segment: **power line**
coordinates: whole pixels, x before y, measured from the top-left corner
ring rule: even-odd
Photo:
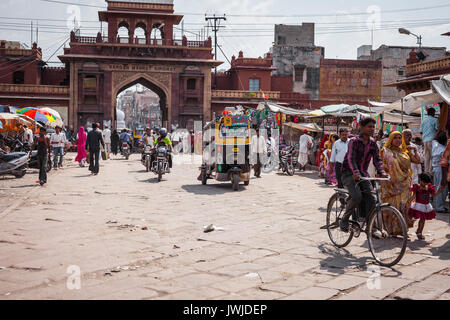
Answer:
[[[222,20],[225,21],[227,20],[225,16],[218,16],[214,15],[209,17],[205,15],[205,19],[208,23],[208,28],[212,28],[213,33],[214,31],[215,41],[215,60],[217,60],[217,45],[218,47],[217,40],[217,33],[220,29],[225,27],[219,25]],[[215,87],[217,87],[217,67],[215,67]],[[210,20],[214,22],[214,26],[209,26],[209,25]]]
[[[106,7],[102,6],[98,6],[86,4],[70,2],[63,1],[49,0],[41,0],[39,1],[46,2],[60,4],[83,6],[84,7],[91,7],[95,8],[106,9]]]
[[[310,17],[327,17],[344,16],[351,15],[349,16],[360,15],[370,15],[374,13],[368,12],[355,12],[353,13],[342,13],[324,14],[320,13],[314,14],[307,14],[285,15],[257,15],[235,14],[227,14],[228,17],[252,17],[273,18],[287,18]],[[383,14],[389,13],[408,12],[421,11],[442,8],[450,7],[450,3],[445,5],[440,5],[424,7],[412,8],[401,9],[383,10]],[[181,13],[185,15],[199,16],[203,14],[197,13]]]

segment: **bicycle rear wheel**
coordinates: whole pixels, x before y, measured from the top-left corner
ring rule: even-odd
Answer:
[[[343,248],[347,246],[352,240],[354,234],[353,231],[349,231],[348,233],[341,231],[339,223],[343,216],[346,211],[347,195],[340,193],[335,193],[329,201],[327,209],[327,215],[326,222],[328,234],[331,241],[335,246],[339,248]]]
[[[405,253],[406,249],[408,232],[405,220],[401,213],[395,208],[391,206],[387,207],[383,207],[380,211],[376,212],[370,217],[367,236],[368,236],[369,247],[372,254],[377,263],[386,267],[391,267],[397,264],[402,258]]]

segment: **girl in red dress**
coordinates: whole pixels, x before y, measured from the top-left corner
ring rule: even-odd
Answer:
[[[425,225],[425,220],[432,220],[436,218],[436,214],[430,202],[430,196],[435,197],[441,190],[437,192],[435,187],[432,183],[431,177],[427,173],[422,173],[419,177],[419,184],[415,184],[411,187],[411,191],[415,192],[415,201],[411,206],[409,213],[410,217],[415,219],[419,219],[419,224],[416,233],[419,240],[424,240],[425,238],[422,233]]]

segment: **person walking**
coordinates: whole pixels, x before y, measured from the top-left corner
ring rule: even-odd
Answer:
[[[33,146],[34,142],[34,140],[33,131],[26,125],[24,125],[25,132],[24,133],[23,140],[24,144],[25,144],[30,147]]]
[[[423,121],[420,126],[420,130],[422,134],[422,139],[424,146],[424,151],[425,173],[432,173],[432,166],[431,162],[432,158],[432,142],[435,138],[438,131],[438,120],[439,119],[435,118],[436,111],[433,107],[427,110],[427,117]]]
[[[87,135],[85,131],[83,126],[81,126],[78,133],[77,138],[77,155],[75,159],[76,162],[79,162],[81,168],[85,166],[86,159],[87,157],[87,153],[85,149],[87,137]]]
[[[391,133],[384,147],[380,153],[384,169],[390,175],[390,181],[381,181],[381,199],[383,203],[388,203],[400,211],[406,221],[408,229],[413,227],[413,223],[408,214],[411,204],[414,198],[414,194],[410,189],[412,185],[412,171],[411,164],[420,161],[420,158],[409,149],[407,147],[404,139],[402,133],[396,131]],[[401,227],[400,222],[396,220],[392,220],[388,231],[395,235],[401,234]]]
[[[107,153],[111,153],[111,131],[107,125],[106,125],[104,130],[103,131],[103,135],[106,148],[105,146],[105,148]]]
[[[256,135],[252,137],[251,144],[251,152],[252,162],[254,165],[254,171],[255,177],[260,178],[261,176],[261,172],[262,162],[265,162],[264,160],[262,161],[262,159],[265,155],[267,153],[267,149],[266,142],[263,136],[260,135],[260,130],[261,129],[257,128],[255,129]]]
[[[300,138],[299,143],[299,160],[298,160],[300,167],[300,171],[306,171],[306,166],[308,163],[308,159],[309,153],[311,149],[313,146],[313,141],[312,137],[308,134],[308,130],[304,130],[303,133]]]
[[[62,167],[63,161],[65,142],[66,144],[66,135],[62,132],[61,127],[57,126],[55,129],[56,132],[51,135],[50,139],[50,143],[53,149],[53,154],[54,158],[53,161],[53,165],[55,170]],[[59,163],[58,160],[58,155],[59,157]]]
[[[111,152],[115,155],[117,155],[118,151],[118,149],[120,141],[120,137],[116,129],[114,129],[111,136]]]
[[[36,181],[42,186],[47,183],[47,162],[50,158],[50,141],[46,134],[46,127],[40,129],[39,135],[33,144],[37,147],[38,152],[39,170],[39,181]]]
[[[349,142],[348,137],[348,131],[346,128],[340,128],[339,133],[340,140],[336,141],[332,148],[332,152],[330,160],[330,170],[335,170],[337,182],[338,182],[338,188],[343,189],[344,187],[342,180],[342,165],[348,150],[348,146]]]
[[[97,130],[97,123],[92,123],[92,129],[87,136],[86,149],[89,153],[90,158],[89,159],[89,169],[93,175],[98,175],[99,171],[100,143],[105,148],[105,144],[102,136],[101,131]]]
[[[447,135],[444,133],[437,138],[438,139],[433,141],[432,152],[433,181],[434,186],[440,187],[442,183],[442,180],[446,180],[444,176],[442,176],[442,170],[440,165],[440,161],[444,154],[448,140]],[[448,192],[447,184],[441,191],[434,199],[434,207],[436,211],[440,213],[444,212],[448,212],[449,209],[446,206],[446,199]]]
[[[414,155],[415,155],[415,159],[416,160],[412,161],[411,168],[413,173],[412,182],[414,184],[419,184],[419,176],[422,172],[422,159],[420,153],[418,149],[418,146],[411,142],[413,137],[412,132],[410,129],[405,129],[403,132],[403,137],[408,150]]]

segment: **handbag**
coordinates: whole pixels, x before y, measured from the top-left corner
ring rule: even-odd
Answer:
[[[102,144],[101,147],[101,152],[102,160],[104,161],[108,160],[109,156],[105,149],[104,148]]]

